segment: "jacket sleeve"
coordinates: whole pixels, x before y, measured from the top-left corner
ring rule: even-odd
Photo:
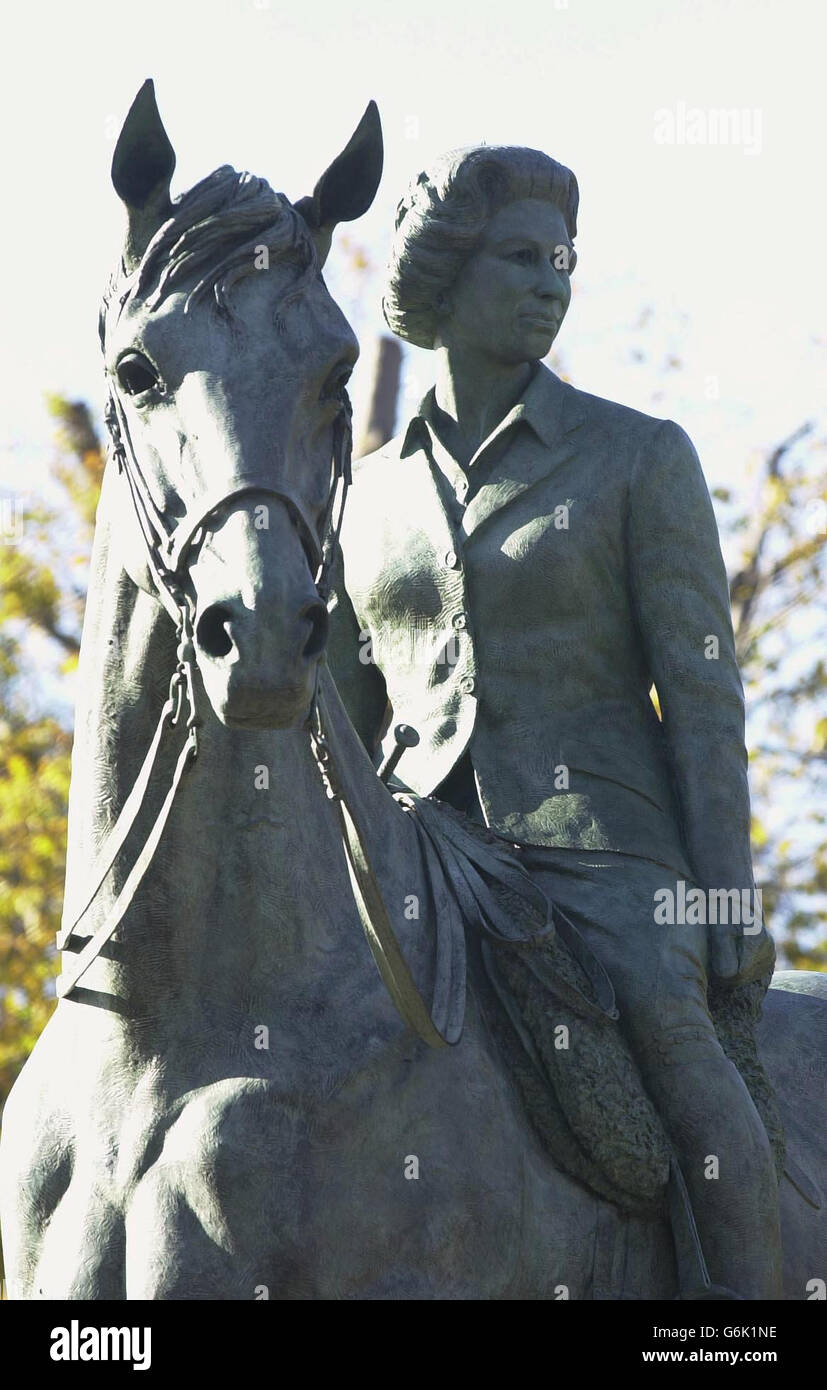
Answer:
[[[331,585],[329,603],[329,631],[327,649],[327,662],[340,696],[352,723],[371,757],[375,760],[385,725],[388,700],[384,678],[372,658],[372,643],[370,633],[358,617],[346,589],[342,548],[337,546],[331,571]]]
[[[684,430],[668,420],[656,430],[650,448],[639,453],[630,488],[627,536],[632,596],[648,666],[658,694],[688,860],[698,885],[704,889],[754,889],[750,842],[750,812],[743,690],[736,659],[728,586],[712,504],[696,451]],[[755,978],[772,968],[775,952],[759,912],[755,923],[709,925],[710,970],[731,982]]]

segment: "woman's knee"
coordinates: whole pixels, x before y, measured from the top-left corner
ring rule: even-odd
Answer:
[[[731,1173],[735,1167],[743,1180],[776,1185],[775,1161],[768,1135],[743,1078],[718,1043],[716,1050],[689,1061],[651,1069],[645,1075],[646,1085],[674,1139],[688,1140],[693,1148],[700,1146],[704,1151],[703,1158],[713,1168],[716,1157]]]

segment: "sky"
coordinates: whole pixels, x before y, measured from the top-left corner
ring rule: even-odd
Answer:
[[[0,111],[6,144],[2,219],[3,319],[0,418],[0,487],[24,490],[38,485],[53,447],[43,393],[58,392],[101,408],[102,382],[96,326],[100,293],[121,246],[122,212],[108,172],[119,127],[138,87],[150,75],[178,160],[172,193],[181,192],[222,162],[260,174],[293,199],[307,192],[350,135],[370,97],[379,103],[386,143],[385,175],[374,208],[346,236],[366,252],[375,271],[355,283],[340,245],[330,256],[328,280],[364,341],[381,329],[381,269],[387,256],[395,206],[409,180],[446,148],[483,142],[529,144],[574,168],[582,192],[572,306],[557,345],[567,376],[582,388],[681,422],[694,438],[711,483],[738,483],[750,459],[823,408],[826,324],[823,53],[827,27],[818,0],[447,0],[286,3],[282,0],[83,0],[72,4],[41,0],[6,8]],[[405,360],[406,409],[429,386],[430,354],[414,351]]]

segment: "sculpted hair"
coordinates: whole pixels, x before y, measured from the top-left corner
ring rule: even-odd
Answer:
[[[480,248],[488,222],[499,209],[511,202],[530,198],[550,201],[562,211],[570,238],[575,239],[579,192],[576,178],[569,169],[541,152],[526,147],[484,146],[448,152],[431,171],[420,174],[398,206],[394,237],[383,304],[384,315],[389,328],[402,339],[420,347],[433,348],[438,324],[437,307],[440,296],[452,287],[465,261]]]
[[[300,294],[319,267],[315,248],[304,220],[293,208],[285,196],[274,191],[265,179],[222,165],[173,203],[173,215],[157,230],[133,275],[126,276],[122,263],[110,281],[103,298],[98,328],[103,346],[107,314],[114,300],[119,300],[119,314],[129,300],[145,298],[150,309],[155,309],[169,293],[197,275],[197,282],[189,292],[184,310],[211,289],[219,310],[229,314],[228,292],[235,282],[254,271],[257,247],[266,246],[271,256],[296,265],[296,277],[282,303]]]

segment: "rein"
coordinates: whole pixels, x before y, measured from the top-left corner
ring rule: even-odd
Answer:
[[[144,542],[149,569],[161,601],[175,624],[178,637],[177,662],[156,730],[135,783],[88,876],[86,893],[80,910],[65,911],[56,946],[64,952],[113,869],[144,804],[165,733],[185,721],[186,734],[164,802],[118,895],[100,926],[58,977],[55,993],[62,999],[72,992],[121,924],[154,858],[186,770],[199,756],[199,729],[203,722],[196,704],[193,616],[182,580],[190,547],[215,510],[246,491],[267,492],[284,501],[308,538],[318,561],[317,594],[327,603],[331,568],[339,542],[351,472],[352,431],[350,397],[342,390],[343,409],[335,425],[332,481],[319,541],[295,499],[251,477],[239,476],[222,495],[207,495],[195,519],[187,516],[171,531],[155,505],[135,455],[127,423],[114,390],[109,396],[104,415],[118,472],[126,479]],[[312,751],[328,796],[335,804],[351,885],[367,940],[380,974],[403,1020],[432,1048],[455,1044],[459,1037],[442,1035],[418,990],[399,947],[360,828],[345,799],[321,713],[318,666],[307,725]],[[332,520],[338,491],[339,508],[335,526]]]

